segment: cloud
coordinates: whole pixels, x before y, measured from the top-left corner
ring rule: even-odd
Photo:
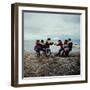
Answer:
[[[63,38],[67,36],[70,37],[68,36],[72,36],[72,38],[74,38],[79,39],[80,37],[80,15],[68,14],[58,14],[42,13],[36,13],[28,12],[24,12],[24,39],[27,40],[33,40],[40,39],[44,39],[48,37],[51,37],[55,39],[55,38],[58,39],[59,37],[63,37]]]

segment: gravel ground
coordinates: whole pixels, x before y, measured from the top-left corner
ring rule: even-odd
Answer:
[[[32,54],[28,52],[25,52],[24,59],[24,77],[33,77],[48,76],[57,76],[72,75],[79,75],[80,73],[80,54],[78,53],[73,53],[69,55],[71,56],[67,57],[60,57],[56,56],[46,57],[43,55],[39,57],[36,57],[35,54]]]

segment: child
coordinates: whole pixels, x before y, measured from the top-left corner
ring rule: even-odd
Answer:
[[[69,37],[68,42],[69,52],[73,50],[72,49],[73,44],[70,38]]]
[[[45,54],[46,48],[44,41],[45,40],[41,40],[40,44],[41,46],[40,50],[44,52]]]
[[[50,45],[53,45],[53,42],[51,42],[51,38],[48,38],[46,41],[45,45],[46,49],[46,55],[50,55],[51,54]]]
[[[68,56],[69,51],[68,40],[65,40],[64,43],[63,47],[64,49],[63,55]]]
[[[37,56],[40,56],[40,49],[41,47],[40,40],[36,40],[36,44],[34,48],[35,52],[36,50]]]
[[[58,40],[58,44],[54,44],[61,47],[60,48],[59,51],[57,55],[61,56],[59,55],[61,55],[61,51],[63,51],[64,50],[63,45],[61,40]]]

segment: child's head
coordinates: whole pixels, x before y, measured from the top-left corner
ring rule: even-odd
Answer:
[[[36,44],[39,44],[40,42],[40,40],[36,40]]]
[[[68,41],[71,41],[71,38],[69,38]]]
[[[58,40],[58,43],[62,43],[62,41],[60,40]]]
[[[47,38],[48,41],[52,40],[50,39],[52,38]]]
[[[67,44],[68,42],[68,40],[66,40],[65,39],[64,44]]]
[[[44,40],[41,40],[41,43],[44,43]]]

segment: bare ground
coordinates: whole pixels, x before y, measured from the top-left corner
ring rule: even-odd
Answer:
[[[79,53],[73,53],[69,55],[71,56],[67,57],[61,57],[53,56],[53,55],[50,57],[46,57],[43,55],[39,57],[36,57],[35,54],[32,54],[28,52],[25,52],[24,59],[24,77],[33,77],[48,76],[57,76],[72,75],[79,75],[80,73],[80,57]]]

